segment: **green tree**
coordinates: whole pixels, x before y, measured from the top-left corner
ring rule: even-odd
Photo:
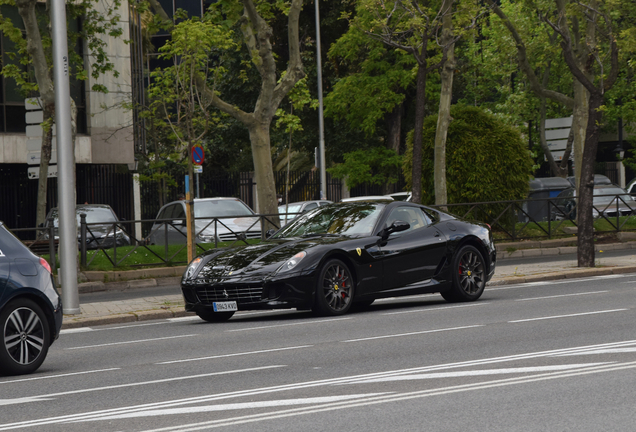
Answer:
[[[336,178],[345,179],[348,187],[355,187],[361,184],[368,183],[378,185],[382,185],[395,183],[398,179],[398,174],[402,159],[400,155],[396,154],[394,150],[381,147],[376,147],[366,150],[357,150],[344,155],[344,162],[333,167],[327,170]]]
[[[302,0],[293,0],[289,2],[255,2],[251,0],[226,0],[215,3],[209,12],[213,21],[229,30],[235,25],[239,25],[243,36],[243,42],[250,55],[251,64],[259,73],[261,80],[258,96],[253,106],[253,112],[248,112],[227,102],[221,95],[206,88],[206,84],[200,76],[196,78],[196,85],[210,101],[211,106],[239,121],[248,131],[250,137],[257,189],[258,208],[261,213],[277,214],[277,202],[271,155],[270,130],[272,121],[281,102],[298,81],[304,77],[304,72],[300,53],[299,32],[299,17],[302,6]],[[288,41],[287,64],[284,75],[280,73],[279,67],[272,46],[273,30],[268,21],[280,14],[285,14],[287,18]],[[157,0],[149,0],[154,11],[165,21],[172,22]]]
[[[208,89],[207,84],[214,84],[216,77],[224,72],[222,68],[210,68],[211,53],[215,49],[229,49],[234,45],[231,36],[224,27],[216,25],[208,18],[202,20],[195,18],[183,20],[172,28],[171,39],[160,49],[162,58],[174,61],[174,66],[155,70],[151,75],[152,82],[147,91],[151,102],[149,108],[155,118],[162,119],[161,125],[170,129],[172,138],[177,142],[176,151],[186,157],[189,177],[188,191],[194,191],[194,179],[192,155],[193,146],[202,144],[202,140],[212,125],[218,120],[210,109],[212,101],[208,95],[214,93],[214,87]],[[187,204],[188,246],[188,261],[192,260],[196,254],[194,219],[194,209],[189,195]]]

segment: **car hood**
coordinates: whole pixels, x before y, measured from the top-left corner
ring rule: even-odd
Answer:
[[[237,218],[219,218],[215,224],[215,219],[195,219],[195,226],[198,233],[207,234],[214,234],[215,226],[218,231],[222,232],[230,230],[234,232],[242,232],[248,230],[253,231],[251,230],[261,231],[260,223],[258,217],[241,217]]]
[[[213,250],[203,255],[203,257],[214,255],[199,272],[198,277],[212,277],[245,276],[265,272],[273,272],[297,253],[304,251],[310,254],[321,246],[332,245],[350,239],[343,237],[314,237],[305,239],[270,240],[259,244],[243,246],[221,250]]]

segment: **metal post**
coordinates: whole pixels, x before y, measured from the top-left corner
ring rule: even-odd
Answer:
[[[60,278],[62,289],[63,310],[65,314],[80,314],[79,299],[77,281],[77,240],[75,206],[75,187],[72,133],[71,124],[71,113],[68,53],[65,0],[51,0],[51,13],[54,82],[55,88],[57,141],[58,151],[58,196],[59,218],[60,272]]]
[[[54,233],[54,220],[52,217],[48,217],[46,226],[48,230],[49,248],[50,264],[53,272],[57,272],[56,253]]]
[[[86,214],[82,213],[80,215],[80,263],[82,267],[86,267],[87,263],[87,255],[86,257],[87,251],[86,249],[87,237]]]
[[[319,109],[319,142],[320,164],[320,176],[321,182],[320,199],[327,199],[326,165],[325,156],[324,128],[323,105],[322,75],[321,56],[320,20],[319,15],[319,0],[315,0],[316,35],[317,46],[317,73],[318,87]]]

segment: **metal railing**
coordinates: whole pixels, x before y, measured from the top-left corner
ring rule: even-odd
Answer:
[[[463,219],[473,220],[489,224],[495,234],[497,241],[512,241],[542,238],[551,238],[565,235],[564,227],[577,226],[576,212],[579,197],[571,197],[566,199],[553,197],[520,200],[449,204],[445,206],[430,206],[448,211]],[[601,233],[636,230],[636,202],[627,194],[610,195],[594,195],[594,199],[609,198],[605,204],[597,203],[593,205],[596,233]]]
[[[99,255],[105,256],[114,268],[125,266],[171,265],[187,263],[179,255],[185,250],[187,236],[185,219],[143,220],[120,221],[111,223],[87,223],[83,216],[80,221],[78,237],[78,247],[80,255],[80,264],[84,269],[91,265]],[[576,213],[578,198],[573,197],[566,200],[559,198],[543,198],[519,200],[451,204],[444,206],[430,206],[450,212],[463,219],[482,222],[490,225],[497,241],[513,241],[531,239],[552,238],[567,235],[563,228],[577,226]],[[221,246],[228,247],[264,239],[268,228],[278,229],[283,221],[291,221],[298,213],[283,213],[195,218],[195,237],[197,254]],[[627,194],[601,196],[608,198],[608,204],[593,204],[596,233],[627,231],[636,231],[636,202]],[[47,227],[14,229],[13,232],[35,232],[35,240],[23,240],[24,244],[38,254],[49,255],[50,266],[55,270],[57,241],[51,219]],[[156,262],[137,264],[129,258],[141,251],[153,257]],[[151,225],[148,236],[134,235],[141,232],[142,224]],[[243,225],[235,222],[242,219],[248,219]]]

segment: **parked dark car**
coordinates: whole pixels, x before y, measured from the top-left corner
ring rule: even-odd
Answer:
[[[278,206],[278,210],[279,214],[286,216],[281,216],[281,226],[284,226],[285,224],[299,215],[307,212],[316,208],[332,203],[332,201],[326,200],[311,200],[305,201],[295,202]]]
[[[110,206],[103,204],[84,204],[82,205],[76,205],[76,215],[78,231],[78,247],[81,247],[81,237],[80,228],[81,214],[85,214],[87,226],[86,241],[86,248],[90,250],[102,248],[108,248],[130,245],[130,238],[118,224],[119,220],[117,216]],[[58,208],[52,208],[47,215],[47,221],[44,226],[48,228],[49,218],[53,218],[54,236],[58,240],[59,218],[59,213]],[[45,238],[49,237],[45,230]]]
[[[595,186],[596,185],[613,185],[612,181],[606,176],[601,174],[594,174],[593,178]],[[566,180],[570,183],[571,187],[576,187],[576,180],[575,176],[568,176]]]
[[[636,200],[618,185],[594,185],[593,198],[593,217],[597,218],[602,216],[609,217],[626,216],[636,213]],[[553,220],[570,219],[575,219],[577,212],[577,205],[576,192],[575,188],[570,188],[561,192],[557,197],[553,211]]]
[[[195,234],[197,243],[214,243],[215,239],[220,242],[234,241],[240,238],[261,239],[261,225],[259,219],[250,207],[238,198],[230,198],[218,197],[212,198],[194,199]],[[147,240],[149,244],[180,244],[185,244],[187,239],[186,224],[186,208],[184,199],[165,204],[159,211]]]
[[[62,303],[55,286],[50,267],[47,261],[35,255],[0,222],[0,328],[2,332],[2,341],[0,345],[0,375],[14,375],[31,373],[38,369],[45,359],[50,346],[58,337],[62,322]]]
[[[364,201],[333,204],[316,209],[297,218],[259,244],[209,251],[194,259],[186,269],[181,282],[186,310],[193,311],[205,321],[226,321],[238,310],[291,308],[310,309],[320,315],[338,315],[346,313],[354,303],[368,305],[378,298],[438,292],[448,301],[473,301],[478,299],[495,270],[496,254],[490,229],[487,225],[461,220],[452,215],[417,204],[398,201]]]

